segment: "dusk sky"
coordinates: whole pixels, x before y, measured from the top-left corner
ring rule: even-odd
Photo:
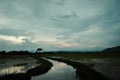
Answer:
[[[8,50],[6,51],[13,50],[34,50],[39,47],[43,48],[45,50],[60,50],[61,48],[64,50],[73,50],[92,51],[101,50],[108,47],[112,47],[120,45],[120,0],[0,0],[0,50]]]

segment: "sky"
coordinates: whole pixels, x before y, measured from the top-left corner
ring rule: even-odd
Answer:
[[[120,0],[0,0],[0,50],[8,50],[6,51],[15,50],[35,50],[39,47],[46,51],[51,50],[68,50],[91,51],[95,51],[104,49],[104,48],[116,46],[120,45],[120,4],[119,6]]]

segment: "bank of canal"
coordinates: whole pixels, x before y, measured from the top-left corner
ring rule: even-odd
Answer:
[[[32,77],[32,79],[30,80],[79,80],[76,76],[76,72],[75,74],[76,70],[76,68],[75,70],[72,66],[65,64],[67,63],[59,62],[54,60],[46,59],[49,61],[53,64],[53,67],[45,74],[37,76]]]

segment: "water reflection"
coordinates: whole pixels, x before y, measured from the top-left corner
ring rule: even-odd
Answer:
[[[12,74],[22,73],[26,73],[27,71],[28,70],[37,66],[39,64],[36,64],[36,60],[32,58],[28,58],[26,59],[21,59],[23,60],[19,59],[0,59],[0,76],[2,76]]]
[[[25,73],[25,69],[24,71],[25,67],[24,66],[20,66],[16,67],[12,66],[12,67],[5,68],[0,70],[0,74],[1,76],[14,73],[14,74],[21,73]]]
[[[48,60],[53,63],[53,66],[49,72],[48,70],[48,73],[38,76],[32,77],[32,79],[30,80],[80,80],[74,76],[76,76],[75,73],[75,69],[72,67],[64,63],[55,61],[53,60]]]

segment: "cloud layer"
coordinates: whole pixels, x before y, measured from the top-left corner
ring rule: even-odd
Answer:
[[[120,1],[118,0],[66,0],[10,0],[12,1],[4,0],[0,0],[0,50],[32,50],[38,48],[36,47],[41,47],[46,50],[58,50],[62,48],[64,49],[62,50],[100,50],[105,48],[108,47],[120,45],[120,36],[119,38],[120,30],[120,15],[119,17],[120,11],[120,4],[119,6]]]

